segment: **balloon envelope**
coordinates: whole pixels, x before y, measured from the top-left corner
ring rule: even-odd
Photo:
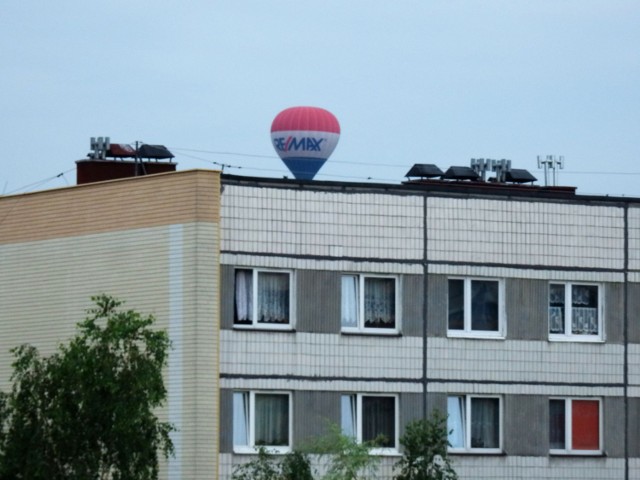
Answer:
[[[336,147],[340,134],[340,126],[335,116],[326,110],[315,107],[293,107],[284,110],[277,115],[273,121],[271,128],[271,137],[274,148],[296,179],[311,180],[316,174]]]

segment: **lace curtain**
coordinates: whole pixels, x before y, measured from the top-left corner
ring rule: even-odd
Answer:
[[[365,327],[378,328],[395,328],[395,280],[391,278],[365,278],[364,297],[364,321]]]
[[[593,285],[571,285],[571,333],[575,335],[598,335],[598,287]],[[560,284],[550,285],[549,310],[549,323],[550,333],[557,333],[561,334],[565,333],[565,286]]]
[[[289,274],[276,272],[254,272],[258,275],[257,282],[257,323],[288,323],[290,299],[289,286]],[[235,323],[242,324],[252,324],[254,311],[254,291],[253,280],[254,270],[237,270],[235,277]]]
[[[598,310],[597,308],[598,286],[574,285],[572,289],[572,334],[583,334],[598,335]]]
[[[289,275],[285,273],[264,272],[260,272],[258,278],[258,323],[288,323],[289,319]]]

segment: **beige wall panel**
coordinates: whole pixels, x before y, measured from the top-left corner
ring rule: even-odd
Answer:
[[[191,170],[187,171],[95,183],[59,189],[0,198],[0,244],[40,240],[153,226],[186,223],[196,221],[219,222],[219,204],[220,176],[218,171]]]
[[[231,185],[226,185],[222,197],[222,250],[289,255],[312,255],[343,258],[421,259],[423,254],[423,197],[359,193],[348,194],[343,193],[271,188],[259,188]]]
[[[219,338],[219,176],[217,172],[195,171],[108,182],[0,199],[0,265],[0,390],[8,390],[12,358],[8,349],[22,343],[32,343],[45,355],[75,334],[75,324],[83,319],[92,295],[104,292],[125,300],[126,307],[157,316],[157,326],[168,330],[173,343],[165,378],[169,400],[159,413],[179,428],[175,438],[177,457],[162,465],[162,478],[212,479],[217,477],[218,440]]]
[[[428,249],[429,259],[433,261],[449,261],[479,263],[511,264],[614,269],[622,269],[624,262],[624,213],[623,208],[565,203],[533,202],[508,200],[428,198],[427,223],[429,228]]]

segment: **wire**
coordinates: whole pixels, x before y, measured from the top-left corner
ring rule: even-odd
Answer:
[[[64,175],[75,170],[75,167],[71,169],[53,176],[27,185],[6,193],[6,195],[9,195],[17,193],[23,190],[29,189],[33,187],[34,188],[41,186],[51,181],[61,177],[65,180],[66,184],[69,185],[69,183]]]

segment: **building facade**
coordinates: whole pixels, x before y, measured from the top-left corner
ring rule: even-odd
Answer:
[[[97,183],[46,192],[0,198],[0,305],[0,389],[7,390],[10,372],[8,348],[26,341],[49,349],[70,335],[90,296],[103,291],[124,298],[129,306],[155,314],[174,342],[167,374],[169,401],[163,414],[177,425],[177,454],[162,471],[165,478],[230,478],[234,467],[252,457],[258,444],[283,453],[304,444],[334,424],[360,440],[385,437],[374,454],[381,456],[381,478],[391,478],[401,450],[399,440],[407,423],[437,409],[448,414],[453,464],[461,479],[529,478],[640,479],[640,199],[576,196],[572,189],[435,181],[389,185],[266,179],[193,171]]]
[[[383,432],[389,441],[380,452],[384,473],[390,475],[404,425],[436,407],[449,415],[451,449],[460,478],[638,478],[638,341],[638,250],[640,210],[636,201],[580,197],[566,191],[519,188],[474,188],[470,185],[411,184],[399,186],[343,185],[226,178],[222,200],[221,418],[228,430],[249,424],[243,431],[221,436],[221,470],[226,476],[245,448],[255,442],[263,404],[278,396],[291,424],[286,446],[293,446],[321,430],[328,419],[364,440]],[[283,321],[255,313],[270,306],[256,289],[261,278],[280,275],[286,285],[289,316]],[[243,311],[245,274],[253,278],[253,317]]]

